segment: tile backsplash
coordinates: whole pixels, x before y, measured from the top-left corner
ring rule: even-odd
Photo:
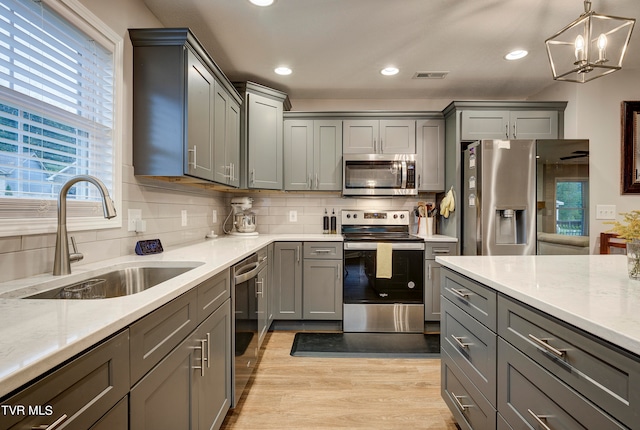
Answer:
[[[79,252],[83,253],[85,259],[72,265],[72,269],[83,264],[134,254],[135,243],[139,240],[160,238],[165,249],[203,240],[206,234],[213,231],[217,234],[223,234],[223,224],[231,212],[230,199],[236,196],[251,196],[254,200],[253,209],[257,216],[257,231],[264,234],[276,234],[295,233],[313,234],[322,233],[322,220],[325,208],[330,213],[335,209],[338,224],[337,228],[340,232],[340,210],[345,209],[413,209],[419,200],[434,202],[435,194],[427,194],[411,197],[377,198],[343,198],[338,192],[310,193],[269,192],[264,191],[235,193],[209,190],[180,184],[136,178],[130,166],[124,168],[123,203],[118,215],[123,217],[122,228],[73,232],[68,233],[76,239]],[[17,231],[15,236],[0,238],[0,282],[4,282],[51,272],[55,245],[55,234],[33,235],[22,235]],[[127,232],[127,214],[129,209],[139,209],[146,224],[146,231],[142,233]],[[187,226],[182,226],[182,213],[187,210]],[[295,222],[290,221],[290,211],[296,211],[297,218]],[[225,229],[230,230],[232,221],[228,219]],[[217,221],[213,221],[213,210],[217,212]]]

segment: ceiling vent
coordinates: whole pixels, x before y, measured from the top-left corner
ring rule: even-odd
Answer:
[[[431,72],[426,71],[422,72],[417,72],[413,75],[413,79],[444,79],[447,75],[450,72],[445,72],[439,71],[437,72],[433,71]]]

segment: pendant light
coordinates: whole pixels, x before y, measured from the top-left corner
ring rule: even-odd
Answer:
[[[574,21],[545,41],[547,52],[553,75],[554,80],[584,83],[621,69],[623,61],[636,19],[611,16],[598,14],[591,10],[591,0],[584,0],[584,12]]]

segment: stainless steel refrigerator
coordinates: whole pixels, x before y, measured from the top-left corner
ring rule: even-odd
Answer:
[[[462,255],[536,255],[536,145],[534,140],[482,140],[469,145],[464,152],[463,179],[463,193],[460,205],[463,210],[462,241]]]

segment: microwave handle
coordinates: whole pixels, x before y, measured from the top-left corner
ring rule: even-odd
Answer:
[[[402,189],[406,189],[407,185],[407,163],[406,161],[402,161],[401,166],[401,187]]]

